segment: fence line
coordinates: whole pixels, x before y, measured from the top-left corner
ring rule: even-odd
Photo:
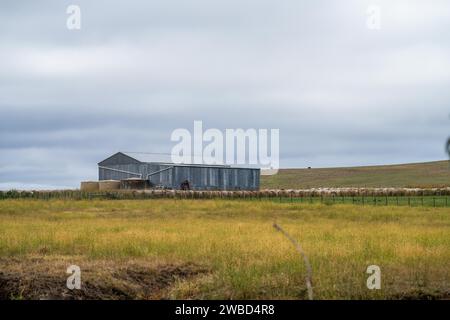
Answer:
[[[112,200],[116,199],[120,200],[145,199],[221,199],[255,201],[269,201],[281,203],[320,203],[329,205],[334,204],[376,205],[417,206],[442,207],[448,207],[449,203],[448,199],[450,195],[444,194],[434,194],[430,192],[424,192],[420,195],[401,195],[403,194],[391,195],[365,194],[361,195],[332,195],[325,193],[317,193],[313,194],[258,191],[196,191],[166,190],[129,190],[92,192],[76,190],[46,191],[12,191],[0,191],[0,199],[39,199],[48,200],[52,199],[77,200],[84,200],[101,199]]]

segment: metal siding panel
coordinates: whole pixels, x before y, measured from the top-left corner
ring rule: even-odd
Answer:
[[[99,169],[99,180],[121,180],[131,178],[135,178],[139,176],[131,174],[100,168]],[[111,165],[105,166],[109,168],[121,170],[131,172],[138,174],[142,173],[141,172],[141,168],[139,168],[143,165],[133,164],[129,164],[127,165]]]
[[[241,189],[245,188],[246,172],[246,170],[239,169],[238,172],[239,189]]]
[[[211,189],[215,189],[218,188],[219,175],[220,169],[213,168],[209,168],[209,185]]]
[[[156,185],[162,186],[168,188],[179,189],[182,182],[188,179],[193,189],[210,189],[233,190],[258,190],[260,186],[260,170],[256,169],[209,167],[201,167],[179,166],[174,165],[174,168],[161,172],[150,177],[151,182]],[[166,164],[148,163],[141,164],[126,164],[110,165],[106,167],[142,174],[145,179],[149,173],[155,172],[171,166]],[[119,180],[138,177],[135,175],[99,168],[99,180]]]
[[[200,169],[201,173],[201,188],[207,188],[209,184],[208,183],[208,168],[202,168]]]
[[[217,185],[219,189],[224,189],[224,180],[223,182],[224,177],[224,173],[225,169],[219,169],[218,172],[218,180]]]
[[[202,174],[202,172],[200,168],[196,167],[191,169],[193,170],[192,171],[193,177],[192,177],[194,181],[194,188],[197,189],[201,188],[202,180],[201,172]]]
[[[229,181],[228,173],[228,169],[223,169],[222,172],[222,185],[221,185],[224,190],[228,190],[228,179]]]
[[[149,179],[155,186],[159,186],[167,188],[172,188],[173,184],[173,172],[174,168],[170,169],[160,172],[157,171],[159,171],[172,167],[171,165],[164,165],[152,163],[148,163],[150,164],[146,164],[146,172],[144,176],[145,178],[149,174],[151,174],[157,172],[159,173],[157,173],[150,176],[149,175]]]

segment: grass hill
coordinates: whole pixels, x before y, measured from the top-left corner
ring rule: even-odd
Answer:
[[[421,187],[425,188],[432,187],[443,187],[450,186],[450,165],[448,161],[436,161],[432,162],[393,165],[370,166],[356,167],[297,169],[283,169],[279,170],[278,174],[271,176],[261,176],[261,188],[280,189],[291,189],[321,187]]]

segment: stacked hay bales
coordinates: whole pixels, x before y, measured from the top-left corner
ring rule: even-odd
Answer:
[[[99,182],[97,181],[83,181],[82,183],[81,181],[80,190],[83,191],[90,192],[99,191]]]
[[[116,180],[102,180],[104,181],[99,181],[99,190],[102,191],[106,191],[119,190],[120,188],[120,181]]]

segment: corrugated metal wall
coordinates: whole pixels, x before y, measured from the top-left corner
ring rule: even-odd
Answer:
[[[110,170],[99,167],[99,180],[119,180],[131,178],[137,178],[140,173],[145,180],[147,175],[167,168],[169,169],[150,176],[149,179],[154,185],[174,189],[179,189],[183,181],[188,180],[192,189],[199,190],[259,190],[260,169],[222,167],[194,166],[162,164],[154,163],[112,164],[111,162],[107,165],[102,166],[123,171],[136,173],[136,175],[120,172]]]

